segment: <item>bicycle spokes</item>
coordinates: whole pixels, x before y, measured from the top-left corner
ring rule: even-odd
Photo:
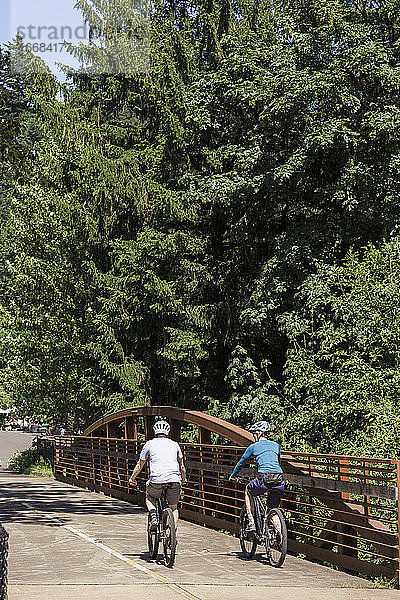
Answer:
[[[154,559],[155,558],[157,557],[159,544],[159,533],[158,526],[156,530],[152,531],[151,532],[150,523],[148,523],[148,528],[147,532],[148,536],[148,545],[150,558]]]
[[[164,510],[162,517],[163,545],[165,565],[172,568],[175,558],[176,548],[176,535],[175,524],[172,510],[168,508]]]
[[[244,557],[248,559],[252,558],[255,552],[257,545],[257,540],[256,535],[247,531],[248,523],[248,518],[246,509],[243,505],[241,512],[240,518],[240,522],[239,537],[240,543]]]
[[[279,509],[271,509],[267,515],[266,524],[266,549],[268,557],[272,566],[278,567],[283,564],[287,551],[287,530],[285,521],[283,515]]]

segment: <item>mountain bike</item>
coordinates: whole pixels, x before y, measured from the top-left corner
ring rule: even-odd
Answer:
[[[241,510],[240,519],[239,539],[244,558],[251,559],[254,555],[258,544],[265,545],[267,558],[272,566],[277,567],[281,567],[285,559],[287,552],[287,528],[285,519],[281,510],[277,508],[268,508],[266,496],[256,496],[254,499],[254,519],[256,527],[256,532],[247,532],[248,520],[247,510],[244,504]],[[235,479],[240,483],[246,484],[251,480],[239,477]]]
[[[166,498],[166,494],[169,484],[164,484],[161,497],[156,501],[157,529],[151,532],[150,521],[150,517],[148,520],[147,531],[149,555],[153,559],[157,558],[160,541],[162,543],[164,560],[166,566],[172,568],[175,560],[177,543],[175,522],[172,509],[168,505]]]

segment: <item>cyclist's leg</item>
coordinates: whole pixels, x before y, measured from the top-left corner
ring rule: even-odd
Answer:
[[[161,497],[162,491],[162,485],[154,483],[148,481],[146,484],[146,505],[149,511],[154,509],[156,509],[157,500]]]
[[[156,508],[157,500],[161,497],[162,491],[162,486],[159,484],[155,484],[148,481],[146,485],[146,506],[149,512],[149,515],[152,527],[153,529],[157,525],[157,521]]]
[[[256,477],[248,483],[245,489],[245,501],[248,519],[248,531],[255,531],[256,529],[255,520],[254,516],[255,512],[254,497],[259,496],[265,493],[264,487],[261,481]]]
[[[245,489],[245,502],[248,518],[254,522],[254,498],[252,494],[250,492],[247,485]]]
[[[172,482],[169,486],[166,493],[166,498],[169,506],[173,512],[175,527],[177,527],[179,519],[178,502],[180,497],[181,491],[181,484],[177,482]]]
[[[155,511],[156,509],[156,499],[148,496],[146,498],[146,506],[149,512],[153,510]]]
[[[179,518],[179,512],[177,504],[169,504],[169,506],[173,512],[175,526],[177,529]]]
[[[280,501],[284,494],[285,483],[283,482],[278,486],[274,487],[269,490],[268,497],[268,509],[278,508],[280,504]],[[279,531],[280,531],[281,526],[279,517],[276,515],[272,515],[272,521]]]
[[[280,504],[281,498],[283,497],[284,493],[284,484],[282,484],[278,487],[271,488],[268,494],[268,507],[271,508],[278,508]]]

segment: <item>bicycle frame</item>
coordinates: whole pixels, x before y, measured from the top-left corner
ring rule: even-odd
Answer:
[[[256,527],[256,532],[257,536],[262,543],[266,535],[265,529],[267,525],[266,524],[266,515],[268,510],[262,501],[260,497],[254,497],[254,515]]]
[[[161,541],[164,537],[164,531],[162,527],[162,519],[161,519],[163,512],[167,507],[168,509],[168,504],[166,500],[166,490],[165,487],[162,491],[161,498],[157,499],[156,508],[157,519],[158,523],[158,528],[159,538]]]
[[[251,532],[248,527],[248,521],[246,503],[242,506],[240,518],[240,528],[239,532],[240,544],[245,557],[249,559],[253,557],[256,550],[257,544],[265,544],[267,558],[272,566],[277,567],[282,566],[287,553],[287,528],[284,516],[278,508],[269,508],[267,498],[264,496],[253,497],[254,505],[254,509],[253,513],[255,526],[255,532]],[[247,479],[237,478],[240,483],[248,483]],[[271,520],[276,518],[279,520],[279,524]]]

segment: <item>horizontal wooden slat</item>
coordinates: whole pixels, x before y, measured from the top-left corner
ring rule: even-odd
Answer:
[[[354,557],[337,552],[335,552],[291,539],[288,542],[289,551],[293,553],[298,553],[303,554],[319,562],[327,562],[351,571],[375,577],[383,576],[391,579],[395,577],[396,573],[396,567],[391,568],[372,562],[360,560]]]
[[[286,481],[303,487],[314,489],[314,488],[338,492],[345,492],[358,495],[363,495],[377,498],[392,499],[397,499],[397,488],[346,481],[339,481],[335,479],[329,479],[284,473],[284,477]],[[233,467],[205,462],[195,461],[187,461],[187,468],[193,468],[212,473],[220,473],[230,475]],[[255,476],[256,472],[254,470],[245,468],[240,472],[247,477]]]

